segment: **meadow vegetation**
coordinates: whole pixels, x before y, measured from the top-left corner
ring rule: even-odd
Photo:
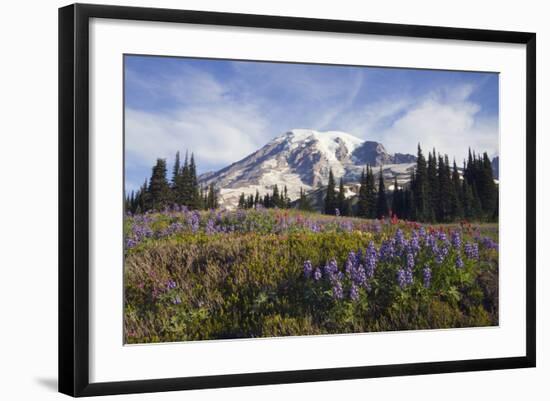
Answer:
[[[263,337],[488,326],[498,325],[498,225],[493,223],[478,224],[460,223],[437,225],[413,223],[396,219],[368,219],[323,215],[294,210],[256,208],[232,211],[201,211],[176,208],[127,216],[125,223],[125,267],[124,334],[126,343],[138,343]]]

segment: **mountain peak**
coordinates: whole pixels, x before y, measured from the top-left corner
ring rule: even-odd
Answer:
[[[407,167],[401,163],[413,163],[415,158],[411,155],[389,155],[382,144],[372,141],[364,141],[348,133],[337,131],[318,131],[310,129],[292,129],[277,137],[255,152],[241,160],[217,172],[199,177],[202,184],[214,183],[220,189],[222,204],[229,207],[235,206],[241,193],[253,194],[258,190],[262,195],[271,190],[274,185],[281,187],[287,186],[290,199],[298,198],[301,188],[307,191],[327,185],[330,169],[338,180],[341,176],[347,183],[356,182],[365,164],[377,165],[400,164],[399,171]]]

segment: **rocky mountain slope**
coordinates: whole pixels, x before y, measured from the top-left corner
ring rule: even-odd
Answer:
[[[401,183],[407,181],[416,160],[415,156],[408,154],[389,154],[382,144],[374,141],[364,141],[347,133],[334,131],[324,132],[301,129],[294,129],[274,139],[258,150],[241,160],[216,172],[207,173],[200,176],[199,180],[202,185],[213,183],[220,189],[220,203],[225,207],[236,207],[240,193],[253,194],[258,190],[262,195],[271,190],[276,183],[281,190],[286,185],[289,197],[293,200],[299,196],[300,188],[310,191],[327,185],[330,168],[338,180],[342,176],[347,183],[357,182],[365,165],[382,166],[384,175],[388,180],[396,176]]]

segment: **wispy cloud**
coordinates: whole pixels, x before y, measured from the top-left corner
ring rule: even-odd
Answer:
[[[493,154],[498,153],[498,115],[480,115],[481,106],[469,100],[475,88],[472,84],[441,87],[416,98],[405,96],[399,99],[385,100],[365,106],[362,110],[349,112],[340,118],[341,126],[351,133],[362,138],[381,142],[392,152],[413,153],[419,143],[426,149],[436,148],[439,153],[446,154],[460,162],[466,155],[470,147]]]

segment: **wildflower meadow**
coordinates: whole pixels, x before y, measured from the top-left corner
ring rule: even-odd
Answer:
[[[127,215],[125,221],[125,266],[124,335],[126,343],[141,343],[350,333],[491,326],[498,325],[498,223],[421,224],[397,219],[367,219],[314,213],[292,209],[266,209],[260,206],[244,210],[190,210],[185,207],[174,206],[161,211]]]

